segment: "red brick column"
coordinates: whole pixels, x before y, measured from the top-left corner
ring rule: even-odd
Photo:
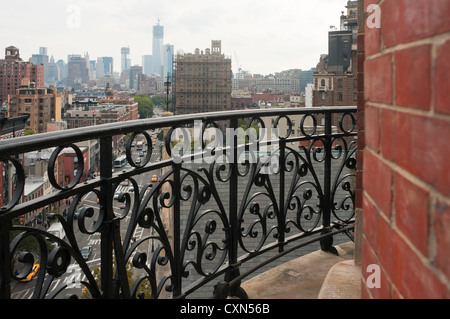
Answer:
[[[363,277],[362,298],[450,298],[450,78],[450,0],[364,0],[365,12],[370,4],[378,4],[381,14],[381,28],[365,26],[364,101],[364,138],[362,207],[362,273]],[[380,289],[366,284],[369,276],[377,272],[366,272],[368,265],[378,265],[380,270]]]

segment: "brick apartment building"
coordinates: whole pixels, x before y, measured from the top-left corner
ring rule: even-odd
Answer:
[[[56,88],[46,88],[38,87],[26,78],[22,80],[21,86],[11,95],[8,95],[8,103],[10,116],[15,117],[27,114],[31,114],[27,122],[27,128],[39,133],[47,132],[47,124],[52,121],[61,121],[61,116],[62,98],[61,94],[57,92]]]
[[[0,104],[6,103],[9,94],[15,94],[15,90],[19,88],[23,79],[26,78],[35,83],[36,87],[44,87],[44,65],[34,65],[31,63],[24,61],[20,58],[19,49],[13,46],[10,46],[5,49],[5,58],[0,60]]]
[[[221,41],[212,40],[211,49],[206,49],[204,53],[196,48],[195,53],[183,54],[178,54],[174,62],[175,74],[175,81],[174,86],[176,110],[176,115],[230,110],[231,106],[232,77],[231,64],[231,59],[221,53]]]

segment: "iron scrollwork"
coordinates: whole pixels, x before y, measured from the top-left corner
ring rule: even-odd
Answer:
[[[41,265],[36,273],[32,298],[78,298],[83,295],[93,298],[184,298],[217,279],[215,296],[237,295],[245,297],[239,286],[241,280],[240,265],[262,254],[274,254],[274,248],[281,252],[290,242],[335,228],[344,229],[353,223],[356,158],[356,121],[354,108],[331,110],[319,108],[315,110],[279,110],[275,112],[192,115],[189,119],[174,117],[166,132],[161,149],[165,158],[156,158],[158,148],[149,132],[157,126],[158,122],[149,122],[147,128],[134,128],[135,123],[119,128],[108,126],[96,128],[99,141],[109,148],[113,136],[126,137],[125,153],[129,167],[111,172],[113,154],[101,154],[109,163],[100,162],[100,175],[88,180],[82,149],[74,143],[63,144],[51,138],[46,143],[53,148],[48,164],[48,179],[55,192],[21,204],[26,177],[22,164],[15,156],[5,156],[0,159],[15,168],[15,195],[0,209],[0,240],[10,248],[1,257],[9,263],[2,268],[1,293],[2,297],[11,298],[12,283],[20,282],[32,272],[35,264]],[[43,228],[18,223],[19,217],[68,200],[64,214],[48,212],[45,220],[61,223],[66,236],[62,239]],[[57,179],[58,159],[65,149],[72,149],[78,164],[72,180],[62,183]],[[101,260],[96,273],[81,252],[79,236],[98,238]],[[138,164],[133,144],[139,138],[148,148]],[[329,114],[336,115],[336,123],[322,131],[319,118]],[[7,143],[0,147],[19,155],[21,150]],[[218,136],[224,131],[223,122],[227,122],[232,135]],[[38,150],[42,147],[29,142],[24,151]],[[194,129],[200,129],[200,140],[190,139]],[[66,275],[75,269],[80,279],[72,280]],[[124,181],[130,186],[128,191],[118,191]],[[244,121],[243,133],[239,131],[238,118]],[[214,130],[215,136],[205,134],[208,129]],[[149,180],[157,170],[158,180]],[[267,117],[272,119],[272,126],[268,125]],[[88,197],[96,200],[86,203]],[[84,139],[81,132],[78,140]]]

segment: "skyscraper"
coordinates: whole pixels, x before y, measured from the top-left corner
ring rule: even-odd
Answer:
[[[142,58],[142,63],[143,73],[149,75],[153,73],[153,64],[152,55],[143,55]]]
[[[130,75],[129,82],[129,88],[132,89],[137,89],[138,77],[139,74],[142,74],[142,66],[135,65],[135,66],[130,67],[129,77]]]
[[[97,78],[100,78],[106,75],[112,75],[113,73],[113,58],[111,57],[98,57],[97,59],[97,63],[96,74]]]
[[[79,86],[79,85],[88,83],[89,79],[89,63],[88,56],[82,57],[79,55],[68,55],[68,73],[66,81],[68,86],[73,88]]]
[[[172,78],[173,71],[174,51],[174,46],[169,44],[167,44],[163,46],[163,71],[162,75],[165,79],[168,75],[171,80]]]
[[[152,50],[153,68],[153,72],[162,75],[163,72],[162,67],[163,63],[162,58],[163,58],[162,54],[163,46],[164,31],[164,27],[159,24],[159,20],[158,19],[158,24],[153,27],[153,37]]]
[[[121,50],[121,71],[122,73],[125,69],[129,69],[131,65],[131,61],[129,57],[130,52],[130,48],[128,47],[122,47]]]

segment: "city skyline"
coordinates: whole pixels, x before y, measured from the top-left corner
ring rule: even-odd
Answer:
[[[233,0],[228,2],[213,3],[200,0],[185,2],[174,0],[167,2],[156,0],[148,1],[134,0],[125,2],[121,1],[88,0],[58,1],[45,0],[35,4],[17,0],[0,11],[0,27],[5,31],[0,40],[2,49],[12,45],[19,48],[22,59],[27,60],[42,47],[47,47],[49,57],[53,56],[56,61],[61,59],[67,62],[67,55],[89,53],[90,58],[95,60],[99,57],[110,56],[114,58],[114,70],[120,70],[120,51],[122,47],[130,47],[131,65],[142,65],[142,56],[152,54],[152,29],[159,22],[164,28],[164,44],[172,44],[176,52],[192,53],[197,48],[204,50],[209,47],[211,40],[222,40],[222,53],[232,59],[232,69],[234,73],[239,68],[257,74],[271,74],[289,69],[309,69],[319,63],[320,55],[327,53],[329,26],[339,27],[340,13],[345,10],[346,0],[287,0],[279,4],[269,0],[254,2]]]

